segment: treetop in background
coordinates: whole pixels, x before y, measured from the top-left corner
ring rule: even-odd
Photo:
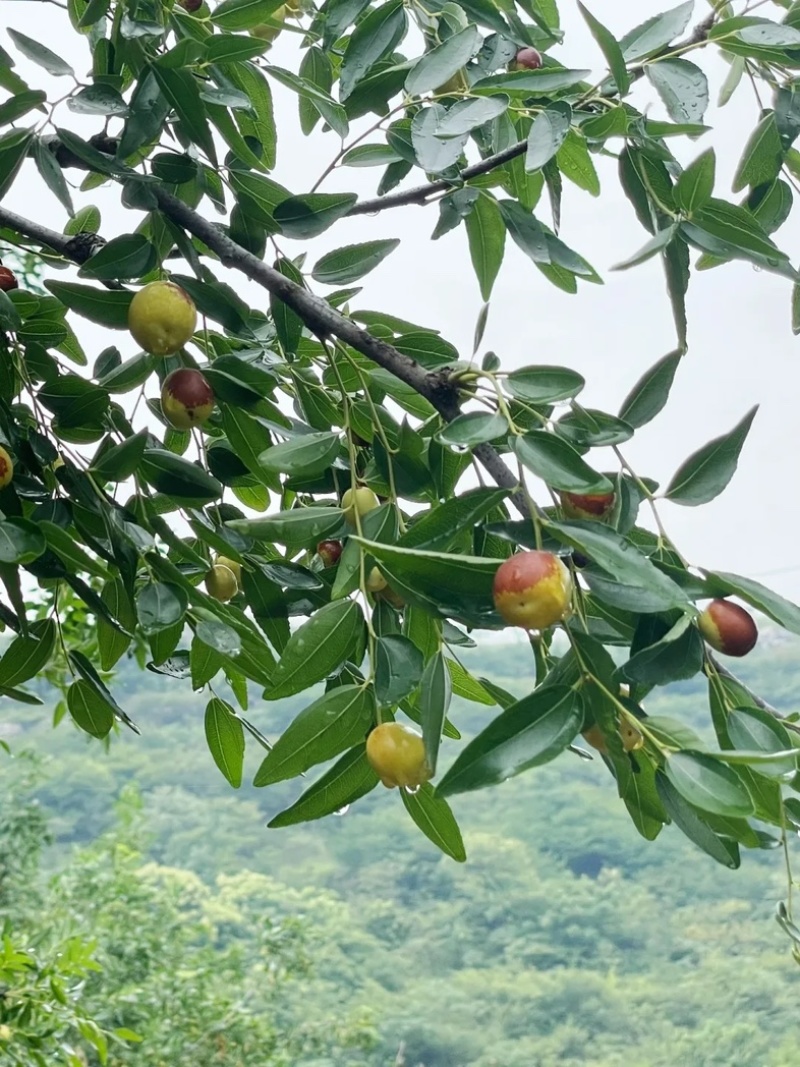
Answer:
[[[710,650],[741,656],[756,643],[755,621],[730,596],[800,634],[800,609],[753,580],[688,562],[662,527],[658,499],[699,507],[728,486],[756,411],[686,458],[664,489],[627,463],[622,447],[663,410],[688,346],[685,297],[691,274],[742,259],[789,282],[794,331],[800,331],[800,275],[772,236],[790,215],[799,167],[800,4],[683,3],[616,37],[578,2],[607,72],[564,67],[557,59],[563,33],[555,0],[386,0],[191,2],[72,0],[54,17],[74,41],[61,55],[12,27],[0,55],[0,197],[35,167],[66,216],[61,234],[0,206],[0,242],[9,259],[0,272],[0,484],[0,616],[15,637],[0,661],[0,694],[33,703],[41,699],[24,685],[41,675],[64,690],[55,715],[102,739],[119,723],[137,729],[113,694],[113,669],[123,655],[208,692],[205,729],[213,759],[233,787],[241,784],[246,740],[266,750],[254,782],[261,787],[328,766],[270,826],[284,826],[341,811],[378,785],[395,786],[413,821],[451,857],[466,858],[448,796],[493,785],[551,759],[601,753],[636,828],[649,841],[670,821],[723,866],[738,867],[741,847],[771,847],[800,827],[797,727],[737,680]],[[507,368],[482,342],[508,235],[533,263],[539,295],[603,281],[572,242],[561,208],[563,179],[599,197],[598,156],[616,158],[619,182],[645,232],[644,245],[616,270],[659,258],[677,332],[615,413],[582,405],[583,376],[565,365]],[[365,305],[359,285],[400,243],[378,238],[309,257],[284,242],[311,241],[347,217],[430,204],[433,240],[463,226],[480,293],[472,352],[460,352],[436,330]],[[744,137],[730,201],[716,183],[713,132],[703,123],[711,91],[700,62],[712,50],[728,63],[719,101],[755,88],[754,129]],[[278,144],[271,95],[276,83],[296,95],[297,114],[280,116],[330,140],[330,161],[315,183],[290,190],[272,179]],[[507,623],[530,633],[530,691],[520,700],[462,666],[458,650]],[[645,714],[648,691],[704,672],[717,747],[710,749],[682,723]],[[448,715],[452,693],[500,710],[437,776],[440,740],[460,736]],[[273,745],[267,740],[269,703],[250,709],[249,682],[270,702],[325,684]],[[334,167],[380,169],[375,198],[320,191]],[[117,192],[131,231],[107,239],[90,192],[103,185]],[[632,91],[646,79],[669,115],[657,121],[631,103]],[[269,292],[269,311],[252,308],[235,281],[240,273]],[[84,318],[108,330],[108,346],[87,355],[80,331]],[[277,36],[294,38],[296,70],[276,65],[271,47]],[[123,361],[112,331],[129,330],[143,350]],[[38,88],[32,64],[59,80],[57,93]],[[74,114],[97,122],[87,138],[69,129]],[[671,147],[699,142],[685,169]],[[795,943],[800,937],[787,909],[779,917]]]

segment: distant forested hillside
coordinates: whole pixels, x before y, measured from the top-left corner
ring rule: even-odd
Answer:
[[[183,682],[122,669],[114,690],[143,733],[120,732],[106,749],[63,722],[52,731],[50,707],[3,706],[2,735],[14,753],[35,753],[34,785],[22,787],[32,762],[0,757],[7,798],[29,792],[37,800],[55,838],[44,863],[57,880],[41,890],[52,914],[59,900],[75,900],[77,871],[103,870],[126,841],[125,880],[141,878],[171,900],[173,930],[189,922],[191,952],[207,936],[209,953],[237,954],[239,983],[258,966],[262,919],[297,939],[285,977],[266,1008],[276,1024],[272,1060],[237,1041],[235,1026],[203,1067],[252,1067],[288,1063],[301,1067],[737,1067],[797,1067],[800,1030],[796,1009],[800,976],[789,942],[771,916],[788,889],[781,851],[745,849],[741,870],[726,872],[669,826],[655,845],[639,837],[602,762],[568,755],[492,790],[456,798],[454,807],[464,832],[469,861],[462,866],[444,857],[415,830],[396,791],[377,789],[338,817],[280,830],[266,830],[266,822],[309,783],[231,790],[210,759],[203,734],[204,699]],[[766,631],[760,648],[736,670],[786,713],[800,708],[800,645]],[[476,675],[487,672],[520,695],[532,678],[531,652],[523,642],[464,651],[464,662]],[[710,739],[705,688],[697,681],[646,700],[647,711],[682,719]],[[189,1046],[175,1029],[189,1024],[178,1011],[172,1019],[149,1017],[150,1037],[117,1062],[158,1067],[152,1042]],[[255,694],[250,716],[269,739],[300,706],[298,698],[264,705]],[[492,709],[458,700],[451,717],[466,737],[478,730]],[[108,968],[110,927],[85,914],[85,934],[98,936],[97,958]],[[254,744],[247,763],[251,781],[262,754]],[[17,899],[17,923],[32,921]],[[92,995],[102,1003],[103,974]],[[457,743],[445,742],[448,760]],[[135,1001],[136,974],[128,991]]]

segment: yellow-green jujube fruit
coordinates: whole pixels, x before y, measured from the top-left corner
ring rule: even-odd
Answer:
[[[14,465],[10,455],[4,447],[0,446],[0,489],[7,487],[11,483],[14,473]]]
[[[168,281],[153,281],[135,293],[128,310],[128,327],[135,340],[147,353],[163,356],[177,352],[192,336],[197,326],[197,312],[193,300],[180,286]]]
[[[341,504],[344,514],[345,521],[352,527],[356,527],[356,512],[360,518],[379,506],[378,498],[372,490],[366,487],[359,487],[355,489],[350,488],[343,493]]]
[[[215,599],[224,603],[232,599],[238,591],[238,585],[235,573],[226,565],[215,563],[205,576],[205,583],[208,594]]]
[[[423,737],[414,729],[398,722],[388,722],[379,725],[369,734],[366,744],[366,754],[368,762],[387,788],[402,787],[416,789],[432,777],[431,770],[426,758]]]
[[[527,629],[542,630],[564,619],[570,613],[573,585],[570,572],[558,557],[549,552],[536,550],[518,553],[503,562],[497,570],[493,584],[493,597],[495,608],[507,624]]]

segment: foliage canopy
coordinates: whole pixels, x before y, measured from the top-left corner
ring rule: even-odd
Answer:
[[[670,821],[725,867],[738,866],[740,846],[767,845],[800,826],[795,729],[717,662],[698,631],[698,601],[733,595],[791,632],[800,633],[800,609],[749,578],[690,565],[661,526],[657,500],[698,507],[717,497],[732,479],[755,412],[687,458],[676,456],[676,472],[664,490],[626,463],[622,446],[662,411],[687,348],[686,293],[691,274],[743,258],[788,286],[800,330],[798,272],[772,236],[789,217],[798,173],[800,4],[721,4],[692,29],[692,0],[648,19],[617,40],[584,4],[578,4],[608,68],[598,81],[556,59],[563,35],[555,0],[413,2],[226,0],[212,6],[144,0],[70,0],[56,18],[75,43],[63,56],[11,27],[0,57],[0,197],[35,167],[66,213],[62,234],[0,206],[0,239],[28,284],[0,292],[0,432],[16,466],[13,481],[0,492],[0,617],[16,635],[0,661],[0,694],[35,703],[27,683],[42,674],[64,690],[58,712],[98,739],[133,723],[113,693],[112,668],[130,651],[151,670],[209,689],[205,726],[210,752],[232,786],[241,784],[245,740],[267,749],[255,783],[265,786],[331,764],[270,826],[321,818],[358,800],[379,783],[364,749],[370,727],[399,714],[419,723],[432,769],[442,735],[459,736],[448,715],[452,693],[501,710],[438,781],[399,795],[418,827],[455,860],[466,858],[447,796],[483,788],[575,749],[580,733],[598,729],[606,762],[636,828],[649,841]],[[567,366],[534,365],[506,370],[481,342],[507,236],[532,260],[541,289],[602,283],[594,267],[561,237],[562,180],[599,195],[595,156],[616,157],[619,181],[645,233],[643,247],[617,269],[660,258],[677,333],[670,352],[642,374],[617,413],[582,405],[583,376]],[[311,241],[346,217],[434,202],[434,238],[463,225],[481,296],[473,353],[461,353],[435,330],[361,305],[358,283],[396,249],[398,241],[374,240],[329,251],[314,261],[285,251],[284,240]],[[555,552],[571,567],[575,589],[570,618],[531,637],[531,692],[518,701],[489,678],[474,678],[458,660],[473,631],[501,629],[491,590],[500,563],[519,548]],[[713,49],[729,64],[721,99],[753,83],[769,101],[743,143],[731,201],[716,186],[713,146],[682,168],[671,146],[707,139],[708,80],[699,63]],[[142,352],[124,361],[114,343],[138,286],[168,278],[197,306],[201,325],[184,347],[165,356]],[[278,151],[271,88],[277,83],[296,93],[301,130],[324,126],[332,143],[330,164],[314,186],[289,190],[270,177]],[[704,673],[717,745],[709,748],[681,724],[649,720],[641,705],[651,688]],[[214,414],[191,431],[172,427],[155,392],[178,367],[199,369],[214,392]],[[251,682],[269,703],[324,684],[272,748],[264,738],[263,706],[249,710]],[[333,167],[380,167],[376,199],[318,190]],[[107,240],[91,193],[102,185],[117,192],[128,231]],[[604,521],[569,516],[564,493],[613,498]],[[219,555],[235,579],[231,601],[200,586]],[[669,118],[656,121],[630,101],[642,78],[657,92]],[[281,32],[297,38],[297,70],[272,63],[269,39]],[[80,339],[82,319],[108,329],[109,345],[89,358]],[[252,307],[236,286],[238,273],[268,290],[269,312]],[[371,511],[346,506],[345,492],[360,487],[378,495]],[[97,130],[87,139],[69,128],[73,115],[97,117]],[[537,49],[540,63],[515,70],[522,47]],[[619,729],[628,724],[643,743],[629,753]],[[336,562],[317,549],[324,540],[344,543]],[[44,289],[21,268],[33,262],[45,272]],[[77,281],[55,277],[57,269],[78,266]],[[72,51],[90,71],[74,73]],[[497,484],[475,483],[473,467]]]

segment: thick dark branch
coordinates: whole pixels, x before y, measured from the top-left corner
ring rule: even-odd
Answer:
[[[79,265],[84,264],[105,241],[95,234],[83,233],[73,236],[68,236],[41,225],[0,206],[0,224],[30,239]]]
[[[334,336],[370,359],[412,388],[429,402],[446,421],[450,421],[460,413],[458,387],[445,372],[430,372],[389,344],[375,337],[333,308],[324,300],[300,286],[237,244],[217,227],[164,189],[155,185],[150,187],[165,215],[199,239],[228,267],[240,271],[292,308],[310,330],[320,337]],[[89,257],[80,242],[18,215],[0,206],[0,224],[34,240],[80,265]],[[491,445],[482,445],[473,450],[476,457],[500,486],[514,491],[513,502],[523,515],[528,513],[526,502],[519,490],[519,481]]]
[[[425,205],[432,196],[458,187],[466,181],[489,172],[524,153],[527,147],[527,141],[523,140],[500,152],[486,158],[460,172],[457,178],[439,180],[401,192],[376,198],[358,203],[348,212],[349,216],[373,213],[391,208],[415,204]]]

